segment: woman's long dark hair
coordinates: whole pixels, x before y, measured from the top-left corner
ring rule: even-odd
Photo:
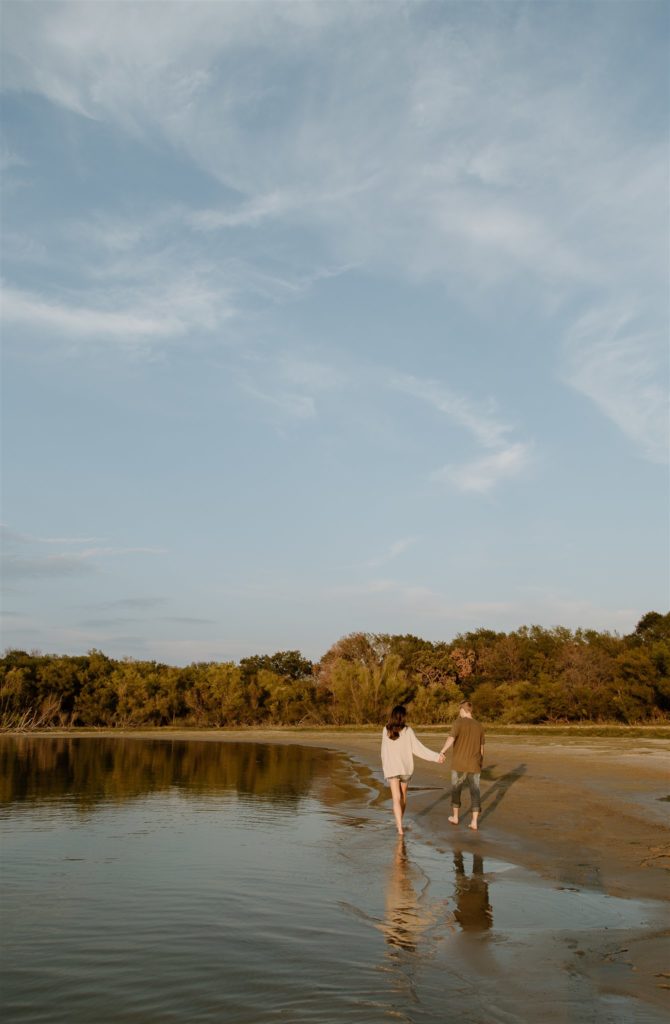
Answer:
[[[392,710],[390,714],[389,719],[386,725],[387,734],[391,740],[395,740],[399,737],[400,733],[406,726],[405,720],[406,716],[406,708],[402,705],[397,705]]]

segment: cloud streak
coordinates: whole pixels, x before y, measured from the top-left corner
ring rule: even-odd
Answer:
[[[598,409],[618,427],[642,452],[649,461],[665,464],[669,460],[670,420],[667,389],[660,381],[668,379],[667,354],[662,354],[666,347],[654,333],[635,322],[633,310],[614,307],[594,308],[577,320],[568,333],[565,345],[566,363],[565,376],[568,384],[594,402]]]
[[[406,537],[398,540],[390,544],[385,553],[378,557],[370,560],[365,563],[366,568],[375,568],[380,567],[394,560],[415,545],[417,542],[417,537]]]
[[[230,309],[219,308],[219,300],[197,288],[188,293],[182,282],[176,292],[167,292],[162,296],[149,289],[138,295],[123,288],[120,293],[101,295],[101,308],[69,302],[65,302],[7,285],[2,288],[2,318],[5,324],[30,328],[44,335],[53,332],[64,337],[79,340],[99,339],[131,344],[137,341],[156,341],[181,337],[196,329],[212,330],[231,314]],[[129,298],[135,303],[119,311],[118,306],[127,303]],[[104,304],[115,308],[103,308]]]
[[[633,318],[646,312],[655,336],[667,333],[667,217],[659,216],[659,201],[667,203],[667,141],[639,131],[636,112],[654,105],[650,82],[628,95],[624,83],[611,93],[638,9],[622,5],[615,23],[596,5],[589,5],[578,35],[553,15],[512,4],[465,18],[448,6],[428,26],[422,5],[381,8],[377,5],[235,4],[165,5],[158,26],[151,4],[98,4],[8,5],[4,56],[6,89],[33,91],[80,115],[118,126],[136,140],[162,138],[226,189],[226,200],[203,208],[173,204],[145,224],[107,225],[107,245],[134,259],[138,274],[154,265],[154,288],[134,296],[126,286],[94,303],[76,296],[70,300],[7,288],[7,321],[68,335],[149,344],[188,338],[194,330],[215,334],[246,292],[284,302],[314,282],[305,268],[277,275],[258,251],[236,261],[227,302],[221,303],[222,276],[212,273],[194,237],[169,256],[171,286],[155,291],[167,265],[155,257],[185,224],[197,235],[277,227],[309,232],[309,263],[363,267],[405,279],[467,283],[461,293],[477,304],[483,293],[524,284],[537,308],[556,310],[587,289],[612,298],[627,288]],[[581,338],[579,356],[570,355],[564,377],[637,443],[646,457],[658,462],[659,398],[630,342]],[[507,429],[486,419],[456,396],[424,396],[442,403],[489,448],[487,432]],[[287,418],[311,418],[310,400],[288,393],[275,400]],[[179,269],[195,263],[198,269],[186,293],[178,295]],[[609,47],[593,63],[593,48],[606,24]],[[370,36],[382,30],[384,41],[370,61]],[[161,244],[149,259],[147,237],[162,233]],[[611,118],[611,108],[621,109],[627,133]],[[114,282],[114,267],[103,265],[103,278]],[[251,42],[258,57],[251,67],[246,57]],[[348,47],[336,45],[345,26]],[[652,371],[663,369],[656,353]]]
[[[467,397],[456,393],[432,380],[424,380],[405,375],[392,377],[389,382],[391,387],[428,404],[446,416],[453,422],[464,429],[483,447],[491,453],[460,464],[448,464],[431,472],[431,480],[439,482],[448,483],[460,491],[483,494],[488,492],[501,483],[524,473],[531,464],[532,445],[528,442],[516,441],[509,438],[513,428],[495,415],[495,406],[491,401],[485,405],[475,403]]]
[[[447,465],[433,472],[432,479],[438,481],[449,482],[461,491],[485,494],[504,481],[520,476],[529,467],[531,460],[531,448],[529,444],[517,442],[505,446],[499,451],[460,465]]]
[[[430,405],[441,412],[458,425],[466,429],[479,443],[488,448],[494,448],[506,443],[506,437],[511,431],[511,427],[494,415],[494,406],[491,401],[487,405],[477,404],[467,397],[456,393],[435,381],[422,379],[409,375],[398,375],[390,378],[389,384],[393,388]]]
[[[70,578],[100,574],[103,570],[102,565],[107,560],[139,555],[156,556],[166,554],[166,549],[147,546],[84,546],[82,550],[61,552],[45,555],[41,553],[29,554],[18,553],[11,547],[23,549],[30,546],[61,545],[69,547],[87,545],[95,538],[42,538],[16,531],[3,524],[2,530],[5,547],[10,546],[10,550],[5,550],[2,555],[3,577],[5,581]]]
[[[59,554],[42,557],[18,557],[10,554],[2,556],[3,576],[7,580],[50,579],[65,578],[95,574],[101,570],[85,556],[80,554],[71,555],[65,554]]]

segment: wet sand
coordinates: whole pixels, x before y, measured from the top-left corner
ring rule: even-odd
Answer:
[[[487,742],[482,781],[482,810],[479,833],[469,830],[468,795],[464,794],[461,824],[456,829],[447,822],[450,806],[448,777],[449,759],[444,768],[417,760],[408,801],[408,817],[440,847],[452,847],[519,865],[545,879],[551,887],[595,891],[632,900],[670,900],[670,741],[617,738],[525,737],[490,737]],[[608,993],[630,996],[670,1012],[670,929],[610,937],[605,930],[597,943],[565,952],[564,970],[590,974],[594,987]],[[345,751],[373,770],[379,778],[379,739],[372,735],[336,733],[303,739]],[[438,750],[446,734],[416,731],[427,746]],[[395,832],[389,808],[389,839]],[[548,961],[556,958],[556,951],[546,950]],[[570,922],[556,921],[557,930]]]
[[[417,837],[443,851],[454,849],[514,865],[542,878],[549,888],[590,891],[631,900],[670,901],[670,740],[661,739],[507,735],[488,737],[482,779],[482,812],[479,832],[470,831],[467,792],[463,799],[462,824],[456,829],[446,821],[450,812],[448,760],[445,766],[417,761],[408,801],[408,825]],[[546,962],[589,979],[594,989],[609,996],[628,996],[640,1001],[640,1020],[645,1020],[644,1005],[655,1012],[670,1007],[670,929],[654,929],[590,933],[588,943],[576,943],[560,952],[547,941]],[[250,730],[143,730],[122,733],[137,738],[265,742],[316,746],[343,752],[356,762],[361,780],[371,787],[376,810],[388,814],[389,844],[396,840],[387,789],[380,772],[379,735],[370,732]],[[438,750],[447,733],[417,729],[418,736],[429,747]],[[100,731],[77,730],[77,735],[101,735]],[[556,930],[568,928],[570,921],[556,921]],[[122,735],[118,730],[105,730],[105,735]],[[551,998],[551,984],[547,984],[547,998]]]

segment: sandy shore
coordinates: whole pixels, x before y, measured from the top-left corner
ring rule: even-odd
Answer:
[[[519,865],[547,880],[555,888],[589,889],[632,900],[670,900],[670,740],[493,736],[487,740],[482,783],[481,831],[474,833],[466,827],[470,816],[465,812],[458,830],[446,821],[450,810],[448,768],[417,761],[408,803],[408,816],[440,847],[480,853],[485,861],[496,858]],[[577,948],[563,969],[590,975],[593,989],[635,998],[657,1009],[670,1008],[670,929],[634,932],[612,938],[606,931],[586,949]],[[313,744],[341,750],[371,769],[380,781],[379,738],[373,734],[321,733],[311,734],[258,733],[252,738]],[[417,730],[421,741],[438,750],[445,735]],[[394,828],[389,807],[390,838]],[[641,1004],[639,1020],[647,1019]],[[464,795],[464,813],[469,799]],[[547,950],[548,961],[555,956]]]
[[[485,853],[523,865],[560,884],[595,887],[609,895],[670,900],[670,739],[519,736],[488,737],[482,780],[481,831],[476,835],[465,827],[470,818],[465,812],[459,832],[459,845],[475,844]],[[378,735],[369,732],[260,729],[230,730],[77,730],[66,735],[219,741],[228,740],[316,746],[341,751],[369,769],[382,786]],[[448,838],[452,830],[446,820],[450,812],[448,762],[444,767],[417,760],[410,795],[410,815],[435,836]],[[446,733],[416,730],[426,746],[439,749]],[[65,734],[49,730],[49,736]],[[389,808],[389,828],[393,827]]]
[[[463,823],[457,830],[446,821],[450,810],[448,774],[449,760],[444,767],[419,761],[411,784],[408,812],[409,823],[423,839],[443,850],[457,849],[519,866],[544,880],[547,886],[600,893],[629,900],[670,901],[670,740],[630,738],[585,738],[505,735],[488,738],[482,780],[482,815],[478,834],[468,829],[468,796],[464,796]],[[595,990],[637,998],[656,1011],[670,1003],[669,931],[656,928],[613,937],[606,931],[586,949],[575,949],[571,965],[566,961],[563,968],[588,974]],[[374,801],[379,812],[388,813],[389,841],[393,842],[395,831],[380,769],[379,737],[374,733],[342,731],[222,730],[80,731],[76,735],[123,735],[137,738],[264,742],[317,746],[346,753],[358,766],[363,779],[380,795]],[[446,733],[416,730],[426,746],[439,749]]]
[[[491,736],[487,741],[482,783],[481,833],[475,835],[465,827],[459,829],[459,844],[475,843],[486,853],[522,864],[561,884],[596,887],[607,894],[631,898],[670,898],[670,739]],[[300,744],[342,751],[371,770],[382,785],[378,735],[367,732],[329,731],[248,730],[135,730],[122,735],[146,738],[224,740]],[[446,820],[450,810],[448,773],[449,762],[443,767],[418,760],[411,786],[411,813],[432,835],[448,837],[451,829]],[[446,734],[416,730],[425,745],[438,750]],[[75,735],[121,735],[119,730],[89,732],[79,729]],[[470,818],[464,813],[464,827]]]

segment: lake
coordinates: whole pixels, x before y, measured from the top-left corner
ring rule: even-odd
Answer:
[[[598,892],[556,891],[513,866],[452,847],[442,850],[416,827],[403,842],[393,832],[386,794],[377,778],[342,755],[309,747],[257,743],[0,736],[0,813],[2,829],[2,994],[5,1022],[216,1022],[255,1024],[274,1021],[367,1024],[392,1021],[491,1024],[536,1020],[628,1024],[632,1020],[661,1021],[649,1008],[641,1018],[630,999],[596,992],[589,975],[564,970],[563,953],[604,929],[642,929],[656,924],[661,911],[655,903],[612,899]]]

